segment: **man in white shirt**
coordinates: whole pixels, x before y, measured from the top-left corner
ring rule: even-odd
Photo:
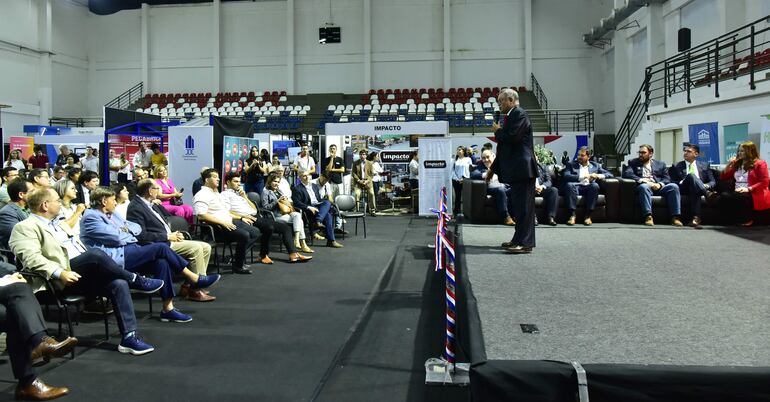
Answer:
[[[139,141],[139,149],[134,155],[133,160],[133,164],[134,168],[139,167],[149,171],[151,164],[151,157],[152,153],[148,150],[144,141]]]
[[[316,173],[316,166],[315,162],[313,158],[309,153],[309,149],[308,145],[303,145],[300,152],[295,159],[293,166],[293,170],[299,174],[306,172],[312,174]]]
[[[86,156],[80,160],[81,164],[84,171],[88,170],[96,172],[99,172],[99,161],[97,156],[95,156],[95,149],[91,146],[86,146]]]
[[[231,213],[227,205],[222,200],[218,191],[220,184],[219,173],[211,167],[200,174],[204,182],[203,187],[195,195],[193,199],[193,206],[195,214],[200,222],[210,224],[214,230],[215,236],[220,240],[237,243],[233,260],[232,271],[237,274],[251,274],[251,270],[245,263],[246,252],[257,240],[261,232],[251,225],[256,220],[252,217],[242,216]],[[271,231],[263,231],[261,237],[264,248],[268,244]]]

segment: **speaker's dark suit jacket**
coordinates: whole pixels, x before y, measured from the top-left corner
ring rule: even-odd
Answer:
[[[622,177],[628,179],[632,179],[638,183],[643,177],[643,164],[637,157],[636,159],[631,160],[626,168],[623,172]],[[664,162],[653,159],[651,161],[651,169],[657,183],[668,184],[671,182],[667,167]]]
[[[715,178],[710,168],[710,163],[696,160],[696,167],[698,171],[699,177],[703,184],[709,189],[713,189],[716,185]],[[681,161],[676,164],[674,168],[670,170],[670,177],[672,182],[679,183],[687,177],[687,168],[686,161]]]

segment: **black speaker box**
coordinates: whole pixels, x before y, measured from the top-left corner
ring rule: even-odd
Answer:
[[[680,52],[685,51],[690,49],[691,45],[691,30],[688,28],[681,28],[678,32],[678,51]]]

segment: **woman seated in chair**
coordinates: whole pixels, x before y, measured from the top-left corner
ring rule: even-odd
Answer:
[[[292,225],[294,236],[294,244],[297,249],[307,253],[315,252],[307,246],[304,228],[304,223],[302,219],[302,214],[294,209],[290,196],[288,197],[279,190],[279,184],[282,177],[276,173],[271,173],[268,177],[265,188],[262,194],[261,205],[262,209],[272,212],[276,220],[282,222]]]
[[[756,212],[770,209],[770,193],[767,161],[759,159],[757,147],[753,142],[748,141],[740,144],[736,157],[731,158],[726,168],[721,175],[722,180],[735,179],[735,186],[733,192],[725,192],[721,194],[720,203],[722,209],[730,214],[734,222],[746,227],[753,225]]]
[[[168,176],[168,172],[166,167],[162,165],[159,165],[155,167],[153,175],[157,183],[161,188],[161,193],[157,196],[161,201],[162,206],[170,213],[177,216],[183,217],[189,224],[193,224],[193,209],[190,205],[184,204],[181,202],[182,192],[178,191],[177,190],[173,182]]]
[[[77,196],[76,186],[73,182],[67,179],[64,179],[54,184],[52,188],[56,191],[60,198],[61,203],[61,207],[59,215],[59,219],[64,221],[73,231],[75,234],[79,234],[80,230],[80,220],[86,208],[84,204],[76,204],[72,202]]]

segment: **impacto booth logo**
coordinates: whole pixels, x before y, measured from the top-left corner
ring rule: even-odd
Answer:
[[[185,139],[185,156],[195,156],[194,152],[195,146],[195,142],[191,135],[187,135],[189,136]]]
[[[710,134],[708,130],[701,130],[697,133],[698,143],[701,146],[706,145],[710,145]]]

